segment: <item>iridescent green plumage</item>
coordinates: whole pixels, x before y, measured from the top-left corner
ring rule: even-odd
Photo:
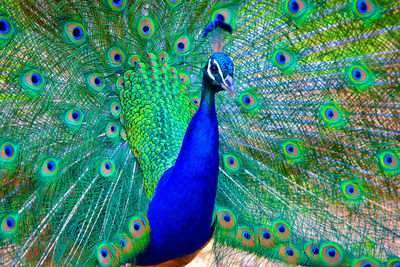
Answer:
[[[396,267],[400,262],[399,199],[400,159],[400,97],[399,88],[400,2],[358,0],[350,1],[225,1],[165,0],[13,1],[2,1],[0,8],[0,265],[97,265],[102,262],[102,248],[107,249],[106,266],[131,262],[148,244],[151,230],[144,215],[161,175],[175,163],[189,121],[200,105],[201,69],[218,46],[233,59],[235,67],[234,81],[237,93],[235,99],[221,92],[216,98],[220,138],[220,170],[215,212],[214,252],[218,263],[225,266],[234,263],[242,250],[258,256],[244,258],[255,265],[259,256],[293,265],[328,266],[360,266],[366,262]],[[208,39],[201,38],[205,25],[221,17],[233,27],[233,34],[211,33]]]

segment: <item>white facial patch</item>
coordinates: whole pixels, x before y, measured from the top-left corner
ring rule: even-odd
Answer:
[[[209,77],[215,81],[215,78],[212,74],[210,70],[211,64],[211,59],[209,59],[208,65],[207,72],[209,76]]]
[[[219,74],[223,82],[224,80],[224,79],[222,71],[217,61],[216,62],[215,58],[213,62],[217,65]]]

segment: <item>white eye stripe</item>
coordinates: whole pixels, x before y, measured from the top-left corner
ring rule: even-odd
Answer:
[[[214,80],[215,82],[215,79],[210,70],[211,64],[211,59],[209,59],[208,65],[207,72],[210,78]]]
[[[223,82],[224,79],[221,69],[217,61],[214,59],[214,63],[217,65],[219,74]]]

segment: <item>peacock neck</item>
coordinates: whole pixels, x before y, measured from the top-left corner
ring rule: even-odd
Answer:
[[[215,98],[216,90],[214,90],[212,83],[207,78],[203,78],[201,101],[199,109],[199,112],[205,111],[207,113],[212,114],[216,114],[215,107]]]

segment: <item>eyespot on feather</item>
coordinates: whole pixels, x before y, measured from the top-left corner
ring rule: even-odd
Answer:
[[[21,81],[24,87],[25,87],[30,90],[34,93],[38,93],[43,87],[45,83],[45,81],[41,73],[37,70],[31,70],[27,72],[26,72]]]
[[[195,97],[193,98],[192,98],[191,102],[192,106],[197,107],[197,109],[200,105],[200,99],[196,97]]]
[[[240,99],[240,103],[244,109],[245,108],[247,110],[253,110],[257,108],[258,106],[258,100],[252,93],[248,92],[245,92],[241,94]]]
[[[1,145],[0,152],[0,161],[7,164],[12,162],[15,161],[18,154],[18,146],[11,142],[5,142]]]
[[[144,38],[149,38],[154,34],[155,30],[155,25],[153,21],[150,17],[142,17],[138,24],[138,29],[137,29],[140,36]]]
[[[65,117],[65,123],[71,128],[76,129],[80,127],[83,121],[84,115],[83,117],[83,113],[78,109],[76,108],[72,108],[66,112]]]
[[[240,171],[241,167],[241,164],[239,160],[236,155],[230,154],[225,154],[227,155],[223,155],[223,158],[225,169],[235,172]]]
[[[6,235],[12,235],[16,233],[18,226],[18,221],[16,216],[12,215],[5,215],[1,220],[1,229],[0,233]]]
[[[125,130],[123,129],[122,128],[120,134],[122,139],[125,141],[127,140],[127,134]]]
[[[309,258],[314,260],[317,261],[320,253],[320,248],[319,243],[318,243],[310,242],[312,243],[307,243],[305,247],[305,251],[307,255]]]
[[[170,58],[168,53],[164,51],[161,51],[159,54],[159,61],[160,63],[164,63],[169,61],[169,57]]]
[[[289,159],[294,158],[298,158],[301,152],[300,147],[294,142],[290,141],[283,144],[283,150],[285,157]]]
[[[133,67],[136,67],[141,61],[139,56],[137,55],[132,55],[131,57],[130,55],[129,61],[129,65]]]
[[[189,76],[184,73],[182,73],[179,75],[180,81],[182,84],[186,84],[190,83],[190,81]]]
[[[52,158],[48,158],[43,161],[41,168],[41,175],[45,177],[52,177],[56,175],[58,171],[58,162],[56,159]]]
[[[343,197],[347,200],[353,201],[357,201],[361,200],[362,195],[362,191],[361,189],[356,183],[352,182],[346,182],[341,185],[341,188]]]
[[[82,24],[78,23],[69,23],[65,25],[65,31],[69,41],[70,41],[75,44],[82,44],[86,39],[86,31]]]
[[[274,246],[275,244],[275,237],[273,231],[266,227],[262,227],[264,228],[260,228],[257,232],[258,239],[257,240],[259,244],[263,247],[269,248]]]
[[[190,42],[188,37],[184,36],[183,36],[179,38],[175,41],[175,43],[174,47],[176,52],[180,54],[184,54],[189,50]]]
[[[8,39],[11,38],[14,32],[14,27],[9,18],[4,16],[0,16],[0,40]]]
[[[236,237],[236,238],[240,244],[244,247],[251,248],[249,247],[254,247],[256,242],[254,233],[248,228],[246,227],[240,227],[237,232]]]
[[[147,220],[141,217],[136,216],[129,221],[129,232],[133,239],[133,241],[136,239],[140,239],[146,236],[150,233],[150,228],[149,224]]]
[[[232,15],[229,9],[222,8],[217,10],[212,13],[212,17],[211,20],[214,21],[221,21],[226,23],[227,24],[231,24],[232,22]]]
[[[119,117],[119,116],[121,112],[121,107],[119,103],[117,102],[113,102],[111,105],[110,109],[111,113],[114,117]]]
[[[345,118],[342,110],[337,106],[333,103],[328,103],[328,104],[322,107],[319,112],[321,118],[322,118],[323,123],[330,127],[334,127],[336,128],[340,127],[345,124]]]
[[[373,258],[367,257],[365,257],[355,261],[354,263],[354,267],[378,267],[379,265],[377,261],[376,262]]]
[[[113,175],[116,171],[115,169],[115,165],[114,161],[110,160],[103,160],[100,166],[100,174],[104,177],[109,177]]]
[[[375,14],[377,9],[375,4],[373,1],[369,0],[356,0],[354,1],[353,2],[353,9],[355,13],[355,14],[361,18],[368,18],[374,15]]]
[[[120,66],[124,63],[125,59],[125,56],[121,49],[115,47],[111,47],[108,51],[107,53],[108,61],[109,62],[111,66],[116,67]]]
[[[119,77],[116,82],[116,86],[118,90],[120,90],[124,89],[125,84],[124,79],[124,77]]]
[[[117,12],[120,12],[124,10],[126,6],[126,0],[108,0],[109,7],[113,10]]]
[[[286,245],[281,245],[279,248],[279,254],[282,260],[286,263],[290,265],[296,265],[299,261],[300,256],[297,250],[291,245],[288,245],[284,244]]]
[[[400,153],[395,149],[384,149],[382,150],[377,152],[377,155],[379,162],[380,167],[388,174],[396,174],[400,173]]]
[[[234,215],[228,210],[224,209],[222,209],[218,211],[217,214],[218,223],[221,228],[225,230],[232,230],[236,225],[236,219]]]
[[[321,247],[320,251],[319,260],[326,264],[326,265],[333,266],[338,266],[342,264],[344,260],[343,254],[340,248],[337,246],[333,244],[326,244]]]
[[[278,221],[273,224],[273,230],[275,235],[279,241],[284,242],[288,242],[290,238],[291,231],[289,225],[286,223],[282,221]]]
[[[119,259],[119,253],[117,253],[113,247],[107,244],[100,244],[102,245],[98,246],[96,255],[98,263],[102,266],[113,266],[117,264]]]
[[[285,70],[286,70],[293,66],[295,61],[294,55],[292,55],[289,51],[283,50],[278,50],[273,54],[272,63],[280,69]]]
[[[104,87],[105,85],[103,77],[98,73],[94,73],[89,75],[86,77],[86,83],[93,92],[97,92],[101,91]]]
[[[351,83],[358,89],[364,90],[365,89],[371,85],[374,81],[373,73],[365,66],[363,66],[359,64],[354,64],[346,69],[346,72],[350,82]]]
[[[389,261],[387,266],[390,267],[400,267],[400,258],[394,258],[396,259],[392,259]]]
[[[118,136],[119,132],[119,127],[114,123],[108,123],[106,129],[106,133],[107,137],[112,138],[114,138]]]
[[[169,6],[174,7],[175,7],[181,3],[183,1],[181,0],[166,0]]]
[[[296,18],[300,17],[305,14],[306,10],[307,4],[305,1],[301,0],[286,0],[285,4],[285,8],[288,14],[293,17]]]

